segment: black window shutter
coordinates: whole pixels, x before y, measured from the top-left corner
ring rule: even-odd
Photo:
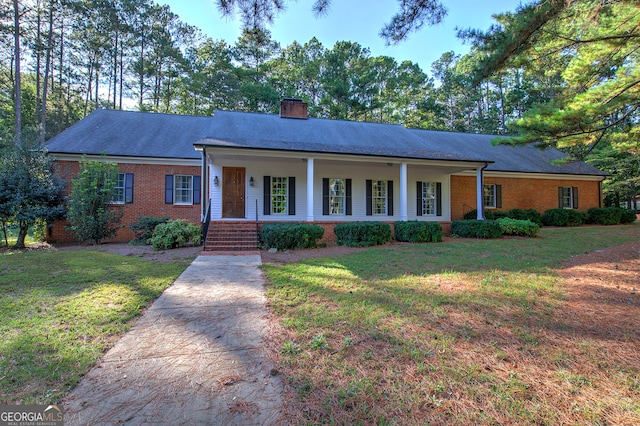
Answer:
[[[416,183],[416,191],[417,195],[416,199],[417,207],[416,212],[417,216],[423,216],[423,212],[422,206],[423,200],[422,195],[423,183],[419,181],[417,182]]]
[[[263,215],[271,215],[271,176],[264,176],[263,179]]]
[[[436,185],[436,216],[442,216],[442,186],[441,182],[437,182]]]
[[[125,203],[133,203],[133,188],[134,178],[133,173],[125,173]]]
[[[346,179],[345,184],[345,192],[346,200],[345,213],[347,215],[352,215],[352,180],[350,179]]]
[[[174,180],[173,175],[165,175],[165,204],[173,204],[173,184]]]
[[[495,196],[496,208],[502,208],[502,192],[501,185],[495,185]]]
[[[388,216],[393,216],[394,213],[393,208],[393,181],[389,180],[387,183],[387,213]]]
[[[200,176],[193,176],[193,204],[196,205],[200,204],[201,200],[201,181]]]
[[[296,209],[295,186],[295,177],[289,177],[288,182],[288,214],[291,215],[295,215],[296,213]]]
[[[559,208],[563,208],[563,199],[562,195],[563,187],[558,187],[558,206]]]
[[[572,205],[573,209],[578,209],[578,187],[572,187]]]
[[[372,213],[372,180],[366,180],[366,215],[371,217]]]
[[[322,206],[323,211],[322,215],[329,215],[330,211],[329,206],[329,179],[327,178],[323,178],[322,181],[322,192],[323,208]]]

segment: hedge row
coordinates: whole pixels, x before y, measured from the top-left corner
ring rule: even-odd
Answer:
[[[260,234],[263,245],[267,248],[275,248],[279,250],[283,250],[303,248],[316,248],[319,240],[324,236],[324,229],[321,225],[296,223],[265,223],[261,229]]]
[[[537,211],[533,209],[513,209],[505,211],[497,210],[485,210],[484,215],[486,220],[498,220],[502,218],[507,218],[519,220],[528,220],[540,226],[578,226],[584,224],[595,224],[608,225],[632,223],[636,220],[636,216],[635,211],[616,207],[609,207],[605,208],[592,208],[587,211],[580,211],[560,208],[550,209],[541,214]],[[477,210],[475,209],[464,214],[464,220],[474,220],[477,216]]]
[[[394,223],[394,237],[397,241],[408,242],[441,242],[443,235],[442,226],[436,222],[401,221]]]
[[[334,232],[337,238],[336,243],[340,245],[356,247],[361,247],[379,245],[387,243],[391,237],[391,228],[389,224],[378,222],[350,222],[337,224],[334,228]]]
[[[501,218],[507,218],[519,220],[528,220],[541,226],[542,226],[542,214],[534,209],[521,209],[515,208],[507,211],[497,210],[485,210],[484,213],[485,219],[492,220],[497,220]],[[471,220],[477,219],[477,210],[474,209],[464,214],[464,219]]]
[[[487,239],[498,238],[503,235],[502,229],[497,221],[493,220],[458,220],[451,223],[451,231],[452,235],[464,238],[480,238]]]

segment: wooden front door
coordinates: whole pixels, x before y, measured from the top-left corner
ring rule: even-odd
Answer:
[[[228,167],[224,167],[222,179],[223,187],[223,218],[245,218],[245,168]]]

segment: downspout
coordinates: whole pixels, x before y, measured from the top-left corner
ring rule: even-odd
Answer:
[[[483,177],[483,171],[487,168],[489,164],[485,163],[483,167],[479,168],[477,171],[477,175],[476,179],[477,183],[477,220],[484,220],[483,191],[484,180]]]
[[[206,146],[201,144],[202,161],[201,170],[201,222],[204,222],[208,207],[208,186],[207,184],[208,180],[207,171]]]

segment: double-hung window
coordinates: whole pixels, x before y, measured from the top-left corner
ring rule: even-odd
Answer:
[[[263,176],[264,187],[263,198],[263,215],[283,215],[296,216],[296,182],[295,176],[285,177]]]
[[[177,174],[173,175],[165,175],[165,204],[184,205],[189,205],[200,204],[201,188],[200,176],[190,175]]]
[[[340,178],[322,178],[322,192],[323,208],[322,206],[323,215],[345,215],[347,216],[352,215],[352,179]]]
[[[563,187],[558,188],[559,207],[569,209],[578,209],[578,187]]]
[[[372,215],[387,215],[387,180],[373,180],[372,183]]]
[[[389,180],[366,180],[366,215],[384,215],[393,216],[393,181]]]
[[[133,203],[133,173],[117,173],[116,183],[113,189],[112,198],[112,203],[115,204]]]
[[[502,189],[501,185],[491,184],[484,184],[483,187],[483,204],[484,208],[502,208]]]
[[[174,175],[174,204],[193,204],[193,175]]]
[[[288,177],[271,177],[271,213],[275,215],[280,214],[287,214],[288,198]]]
[[[436,211],[436,182],[421,182],[422,201],[422,205],[421,207],[422,211],[422,215],[428,216],[429,215],[435,215]]]
[[[329,215],[340,215],[345,214],[345,202],[346,192],[345,179],[329,179],[329,208],[330,206]]]

